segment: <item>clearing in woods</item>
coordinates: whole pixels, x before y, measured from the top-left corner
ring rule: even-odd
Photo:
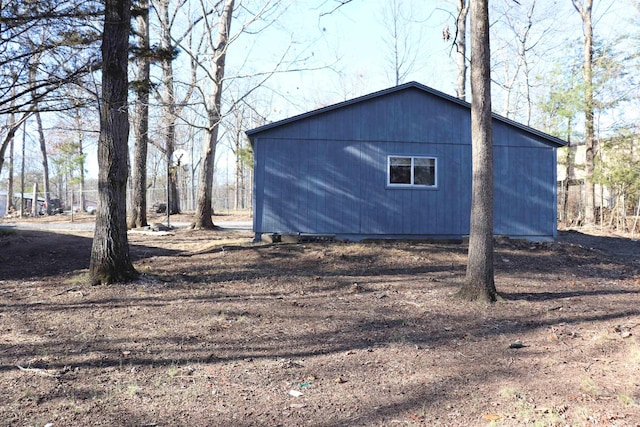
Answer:
[[[88,231],[2,230],[0,234],[0,417],[3,425],[30,426],[110,425],[125,426],[294,426],[447,425],[456,426],[583,425],[640,426],[640,243],[627,238],[565,231],[555,243],[498,242],[495,260],[497,286],[504,300],[491,306],[461,302],[452,298],[465,275],[466,246],[412,242],[273,244],[251,244],[251,233],[239,231],[194,232],[183,228],[170,233],[130,233],[131,253],[141,278],[133,284],[89,287],[84,284],[92,236]]]

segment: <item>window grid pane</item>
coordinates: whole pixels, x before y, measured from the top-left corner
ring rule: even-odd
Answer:
[[[389,184],[398,185],[432,187],[436,185],[436,159],[429,157],[405,157],[395,156],[389,158]]]
[[[390,164],[389,175],[390,183],[395,184],[411,184],[411,173],[412,167],[411,168],[412,158],[390,157]]]
[[[414,177],[413,184],[416,185],[435,186],[435,159],[429,158],[414,158]]]

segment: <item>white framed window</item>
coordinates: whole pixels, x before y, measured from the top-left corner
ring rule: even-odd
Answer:
[[[436,157],[388,155],[387,181],[387,185],[391,187],[407,187],[432,188],[437,186],[437,161]]]

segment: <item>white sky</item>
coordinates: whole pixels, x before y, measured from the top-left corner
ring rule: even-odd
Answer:
[[[270,120],[276,120],[315,108],[320,104],[325,105],[393,86],[395,82],[387,75],[390,70],[388,63],[389,51],[385,44],[389,39],[382,11],[389,0],[354,0],[331,14],[320,17],[321,12],[333,9],[334,0],[316,0],[312,1],[295,1],[279,23],[285,31],[273,32],[262,38],[256,59],[268,58],[268,52],[277,52],[279,45],[286,43],[284,32],[289,31],[300,44],[300,50],[309,43],[313,58],[309,65],[333,64],[333,70],[309,71],[273,77],[269,84],[291,99],[291,105],[283,104],[269,115]],[[403,28],[412,32],[417,45],[418,61],[412,72],[404,81],[415,80],[451,95],[455,95],[456,68],[451,55],[451,44],[442,40],[442,31],[448,25],[452,34],[455,30],[454,1],[438,0],[403,0],[406,10],[412,10],[412,22],[404,23]],[[554,34],[544,40],[551,45],[541,67],[549,66],[565,53],[567,39],[580,40],[582,36],[581,21],[570,0],[537,0],[536,11],[539,19],[546,18],[539,28],[552,27]],[[593,14],[596,36],[608,40],[631,31],[629,19],[634,13],[627,0],[596,0]],[[514,5],[513,0],[492,0],[491,5],[499,7],[505,4]],[[495,36],[492,40],[492,52],[497,55],[500,42]],[[525,11],[531,0],[521,0],[519,8]],[[491,17],[492,22],[500,18],[495,12]],[[232,60],[236,53],[231,53]]]

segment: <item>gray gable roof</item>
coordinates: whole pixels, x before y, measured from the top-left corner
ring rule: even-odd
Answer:
[[[472,104],[434,89],[414,81],[400,85],[375,92],[349,100],[314,110],[271,123],[246,131],[246,134],[252,141],[254,136],[264,131],[319,115],[324,113],[369,100],[412,88],[417,89],[438,97],[446,101],[451,102],[470,109]],[[551,145],[558,147],[567,145],[566,141],[517,122],[494,113],[492,113],[493,119],[525,131],[543,139]]]

